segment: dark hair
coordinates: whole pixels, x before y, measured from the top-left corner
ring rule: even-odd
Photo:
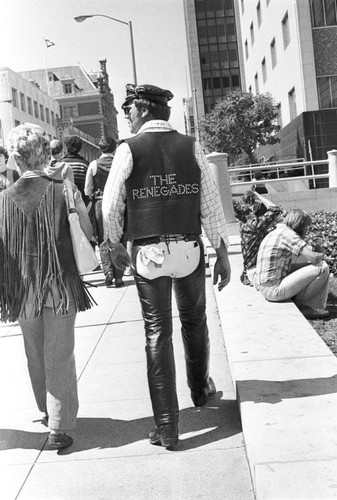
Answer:
[[[82,146],[82,142],[79,136],[70,136],[65,139],[65,143],[66,147],[68,153],[72,154],[76,154],[77,153],[81,150]]]
[[[104,138],[99,141],[99,146],[102,152],[105,153],[112,153],[115,151],[116,147],[116,142],[113,138],[109,137],[105,138]]]
[[[167,120],[170,118],[171,108],[166,104],[158,102],[153,102],[146,99],[134,99],[133,103],[135,104],[136,108],[140,111],[148,111],[148,120],[153,119],[169,121]]]
[[[250,190],[249,190],[242,196],[242,201],[250,206],[252,211],[254,212],[257,217],[261,217],[267,210],[266,206],[265,205],[256,195],[254,191]]]
[[[7,150],[3,147],[0,146],[0,156],[1,154],[4,155],[6,162],[7,162],[9,156]]]
[[[61,153],[63,149],[63,145],[62,142],[57,139],[55,139],[50,142],[50,150],[52,155],[55,155]]]
[[[289,227],[295,231],[299,236],[303,237],[307,228],[312,224],[312,220],[309,214],[303,210],[299,209],[294,209],[289,211],[285,217],[283,222]]]
[[[263,174],[260,170],[256,170],[254,173],[254,176],[256,180],[260,180],[264,178]]]

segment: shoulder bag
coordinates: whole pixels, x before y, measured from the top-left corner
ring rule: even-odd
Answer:
[[[70,227],[70,232],[74,256],[79,274],[85,274],[94,270],[99,264],[94,250],[83,231],[80,225],[79,217],[75,205],[74,201],[72,184],[68,179],[64,179],[64,184],[66,187],[67,197],[66,195],[68,214],[68,219]]]

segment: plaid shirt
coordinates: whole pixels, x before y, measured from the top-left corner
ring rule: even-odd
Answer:
[[[261,243],[257,258],[256,277],[258,287],[269,286],[274,286],[280,284],[284,277],[288,275],[290,271],[292,260],[292,255],[299,256],[307,243],[294,231],[284,224],[279,224],[277,228],[268,234]]]
[[[282,213],[282,209],[277,206],[272,206],[260,217],[258,217],[253,213],[248,217],[247,222],[240,224],[240,233],[244,270],[250,269],[256,266],[257,255],[261,243],[264,238],[273,227],[277,219]]]
[[[102,206],[105,238],[109,237],[112,243],[120,242],[122,237],[124,224],[124,215],[126,204],[126,188],[125,183],[132,171],[133,167],[133,160],[131,151],[127,143],[123,143],[117,148],[112,166],[104,191]],[[201,223],[213,248],[219,248],[222,238],[227,248],[229,245],[225,219],[217,187],[210,170],[208,162],[200,146],[196,142],[195,147],[195,154],[196,160],[201,171],[201,182],[200,203]],[[167,132],[174,130],[172,126],[166,121],[160,120],[152,120],[143,124],[138,133]]]

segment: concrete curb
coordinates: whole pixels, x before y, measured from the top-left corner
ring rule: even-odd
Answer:
[[[337,498],[337,425],[336,421],[337,407],[337,359],[292,302],[284,303],[269,303],[253,288],[242,285],[239,278],[243,266],[239,236],[231,236],[230,259],[232,270],[232,281],[221,293],[214,287],[224,339],[241,415],[244,439],[257,500],[288,499],[328,499]],[[206,245],[209,264],[212,269],[215,261],[215,251]]]

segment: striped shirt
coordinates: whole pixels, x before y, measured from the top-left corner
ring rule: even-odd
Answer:
[[[132,171],[133,167],[133,160],[131,151],[127,143],[123,143],[117,148],[112,166],[104,191],[102,207],[104,226],[104,235],[114,243],[120,242],[123,233],[124,221],[124,215],[126,204],[126,188],[125,183]],[[201,171],[201,180],[200,203],[201,223],[213,248],[219,248],[222,239],[228,248],[229,242],[227,234],[226,222],[221,203],[219,194],[207,160],[199,144],[195,143],[195,155],[197,163]],[[138,133],[167,132],[174,130],[172,126],[166,121],[162,120],[152,120],[145,123],[140,129]]]
[[[285,276],[289,274],[291,267],[293,255],[298,256],[302,253],[303,249],[307,244],[296,232],[284,224],[279,224],[276,229],[270,232],[263,240],[260,246],[257,258],[256,275],[256,282],[258,287],[271,286],[279,285]]]
[[[88,162],[80,155],[73,155],[69,154],[63,158],[62,161],[71,165],[74,177],[74,182],[80,191],[84,200],[86,199],[84,188],[85,184],[86,173],[88,168]]]

